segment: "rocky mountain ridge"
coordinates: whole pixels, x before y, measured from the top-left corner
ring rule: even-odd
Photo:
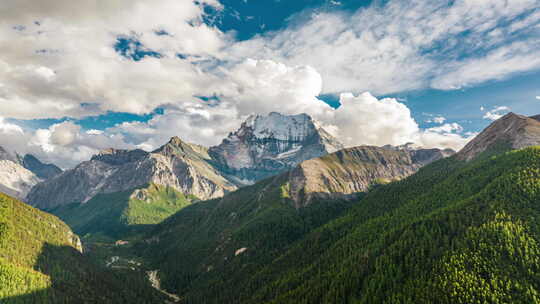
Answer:
[[[0,145],[0,191],[7,194],[22,200],[24,200],[32,187],[42,181],[54,177],[63,171],[54,165],[50,164],[45,164],[32,155],[27,154],[23,157],[17,154],[12,154],[2,147]]]
[[[107,149],[94,156],[89,160],[53,179],[36,185],[28,195],[28,203],[43,209],[49,209],[72,203],[85,203],[98,194],[106,194],[131,190],[151,184],[155,184],[172,187],[187,195],[193,195],[200,199],[208,199],[221,196],[225,193],[236,189],[235,185],[227,180],[208,163],[208,156],[201,147],[183,142],[178,137],[173,137],[169,142],[154,152],[146,152],[142,150],[127,150]]]
[[[33,186],[40,182],[40,180],[34,173],[30,171],[18,164],[12,161],[8,160],[0,160],[0,192],[2,192],[18,199],[24,200],[26,196]]]
[[[38,158],[30,154],[26,154],[25,156],[20,159],[20,164],[21,163],[23,167],[33,172],[39,179],[46,180],[55,177],[63,172],[60,168],[53,164],[49,164],[41,162]]]
[[[313,197],[346,196],[365,191],[376,181],[381,182],[400,179],[417,171],[420,167],[456,153],[448,149],[422,149],[411,144],[399,146],[369,147],[359,147],[342,150],[343,146],[306,114],[294,115],[283,115],[275,112],[265,116],[258,115],[249,117],[237,131],[231,133],[220,145],[208,148],[184,142],[175,136],[166,144],[152,152],[108,149],[55,178],[36,185],[28,195],[29,202],[45,209],[72,203],[85,203],[96,195],[132,190],[151,184],[169,186],[187,195],[192,195],[203,200],[220,197],[243,186],[271,176],[289,171],[290,184],[288,191],[298,207],[309,203]],[[513,149],[540,144],[540,118],[523,116],[510,113],[493,123],[461,150],[456,156],[458,160],[470,160],[485,151],[502,146]],[[336,154],[329,154],[338,150]]]
[[[529,117],[516,114],[511,112],[491,124],[472,140],[461,150],[457,154],[457,158],[461,160],[469,161],[473,159],[484,152],[493,150],[498,150],[521,149],[530,146],[540,145],[540,115]]]
[[[426,149],[414,149],[410,147],[397,147],[387,146],[383,147],[367,146],[360,146],[341,150],[337,152],[302,162],[294,169],[287,173],[288,179],[286,190],[289,197],[294,201],[296,209],[306,206],[314,199],[346,199],[355,198],[359,192],[367,192],[372,186],[402,179],[414,173],[427,164],[454,154],[454,150]]]

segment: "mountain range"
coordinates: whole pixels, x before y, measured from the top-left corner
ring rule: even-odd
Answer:
[[[29,203],[59,216],[70,228],[55,217],[5,196],[0,196],[0,205],[10,212],[0,221],[0,282],[14,282],[15,277],[32,284],[8,283],[0,292],[11,303],[74,301],[109,303],[486,303],[536,303],[540,292],[540,226],[537,220],[540,209],[540,116],[528,117],[511,113],[494,122],[459,151],[416,148],[412,145],[375,147],[367,146],[345,148],[309,116],[272,113],[266,116],[252,116],[218,146],[207,148],[187,143],[176,137],[153,152],[138,150],[105,150],[78,166],[37,184],[26,197]],[[23,263],[13,253],[19,251],[31,256]],[[68,247],[70,253],[54,254],[58,246]],[[82,248],[70,229],[82,236]],[[6,161],[23,167],[16,158]],[[81,265],[82,272],[72,268],[72,264]],[[25,224],[34,227],[26,232]]]
[[[399,147],[362,147],[344,150],[342,145],[308,115],[284,115],[273,112],[266,116],[250,116],[237,131],[230,134],[220,145],[208,148],[184,142],[175,136],[166,144],[154,151],[108,149],[58,176],[35,185],[26,197],[29,204],[56,214],[74,227],[76,232],[81,234],[105,232],[109,235],[129,228],[128,226],[157,223],[194,201],[214,199],[260,180],[283,173],[294,168],[289,175],[288,191],[297,207],[308,204],[314,196],[351,197],[358,193],[365,192],[375,180],[391,181],[400,179],[413,173],[426,164],[454,153],[450,150],[428,149],[413,149],[407,146]],[[171,195],[178,199],[163,200]],[[325,155],[338,150],[337,154]],[[168,205],[164,201],[176,202]],[[141,214],[132,210],[143,210]]]
[[[343,147],[338,142],[306,114],[289,116],[271,112],[268,116],[250,116],[239,130],[233,133],[218,146],[208,148],[184,142],[176,136],[163,146],[152,152],[147,152],[140,150],[122,150],[110,149],[103,151],[63,174],[38,185],[28,195],[27,200],[30,204],[43,209],[49,209],[68,204],[88,202],[98,194],[107,194],[137,189],[152,183],[173,188],[187,195],[191,195],[203,200],[219,197],[240,187],[254,182],[266,177],[286,171],[304,160],[324,155]]]

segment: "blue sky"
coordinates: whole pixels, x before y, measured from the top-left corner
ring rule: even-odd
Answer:
[[[322,0],[299,0],[295,1],[275,0],[245,0],[224,0],[220,2],[224,5],[224,10],[216,10],[211,7],[207,7],[208,14],[204,20],[209,24],[215,25],[223,31],[236,31],[235,37],[239,40],[247,40],[256,35],[260,35],[270,31],[276,31],[287,27],[291,22],[292,16],[296,17],[322,11],[335,11],[352,12],[362,7],[368,6],[371,2],[366,0],[346,1]]]
[[[462,122],[469,131],[479,131],[491,122],[481,118],[480,107],[484,107],[486,111],[500,106],[507,106],[513,111],[526,115],[540,114],[540,103],[535,97],[540,95],[540,72],[533,72],[514,75],[505,80],[489,81],[473,87],[456,90],[437,90],[431,89],[400,92],[383,97],[395,97],[404,101],[411,109],[415,118],[421,127],[428,127],[434,124],[425,122],[429,117],[424,114],[442,115],[452,120]],[[302,0],[294,1],[272,0],[222,0],[223,9],[216,9],[211,6],[206,6],[204,20],[207,24],[215,26],[224,32],[232,32],[236,40],[248,40],[257,35],[264,35],[269,32],[278,31],[296,23],[300,23],[304,16],[319,12],[341,12],[349,14],[361,8],[369,6],[372,1],[344,0],[340,1],[330,0]],[[147,122],[153,115],[163,113],[159,111],[141,115],[126,113],[112,112],[75,121],[86,129],[96,129],[103,130],[123,122]],[[120,54],[136,61],[146,56],[159,57],[159,52],[146,48],[133,36],[118,36],[114,49]],[[70,119],[53,119],[31,120],[23,124],[30,128],[42,128]],[[339,107],[338,94],[322,94],[320,98],[334,107]],[[467,56],[466,52],[462,52],[459,56]]]
[[[17,138],[8,133],[21,127],[29,144],[14,143],[15,148],[35,153],[46,159],[71,165],[108,145],[153,149],[173,135],[204,145],[216,144],[250,114],[277,111],[291,114],[306,112],[322,122],[348,145],[416,142],[421,145],[458,148],[497,117],[509,111],[527,115],[540,114],[540,56],[536,50],[540,47],[540,9],[534,0],[518,0],[512,3],[465,0],[414,1],[286,0],[214,0],[194,1],[158,0],[151,6],[141,0],[116,2],[98,6],[91,0],[83,0],[77,6],[66,0],[56,0],[37,10],[30,0],[22,0],[0,10],[0,35],[7,38],[0,51],[0,68],[5,70],[0,79],[0,132],[0,141]],[[332,111],[322,106],[325,102],[337,109]]]

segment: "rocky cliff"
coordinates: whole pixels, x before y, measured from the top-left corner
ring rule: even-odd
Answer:
[[[288,182],[285,190],[290,198],[295,202],[295,207],[299,208],[308,205],[314,198],[323,199],[355,198],[358,193],[365,192],[371,187],[378,184],[399,180],[414,173],[423,166],[437,160],[456,153],[451,150],[429,149],[413,149],[409,147],[387,147],[362,146],[341,150],[331,154],[303,162],[288,173]]]
[[[484,130],[457,153],[457,159],[468,161],[485,152],[514,149],[521,149],[529,146],[540,145],[540,115],[531,117],[524,116],[513,113],[509,113],[494,122]]]
[[[210,148],[209,153],[211,157],[215,159],[220,169],[227,175],[241,184],[250,184],[263,178],[280,173],[292,168],[302,161],[321,156],[342,149],[342,145],[307,114],[291,115],[284,115],[273,112],[268,115],[254,115],[249,117],[236,132],[230,134],[220,145]]]
[[[183,142],[179,138],[175,137],[162,147],[151,153],[140,150],[127,150],[107,149],[96,155],[90,160],[82,163],[73,169],[68,170],[55,178],[36,185],[28,195],[28,203],[43,209],[51,209],[61,205],[73,203],[85,203],[98,194],[120,192],[146,186],[151,183],[172,187],[187,195],[193,195],[201,199],[208,199],[221,196],[225,193],[236,189],[235,185],[229,181],[210,165],[210,160],[205,148]]]

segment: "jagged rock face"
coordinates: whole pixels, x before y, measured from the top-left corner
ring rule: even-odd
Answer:
[[[457,154],[457,158],[461,160],[469,161],[485,151],[503,148],[520,149],[530,146],[540,145],[540,115],[532,117],[528,117],[510,113],[495,121],[470,142],[461,150]]]
[[[428,149],[401,149],[394,147],[384,147],[362,146],[342,150],[322,157],[304,161],[293,170],[288,173],[288,180],[287,189],[289,197],[294,201],[296,209],[306,206],[314,199],[347,199],[356,197],[358,193],[366,192],[372,185],[402,179],[414,173],[426,164],[453,154],[450,150]]]
[[[292,168],[302,161],[321,156],[344,148],[341,144],[321,127],[307,114],[293,115],[284,115],[273,112],[266,116],[257,115],[249,117],[236,132],[230,134],[220,145],[210,148],[209,154],[219,165],[220,169],[230,176],[235,178],[239,184],[249,184],[261,179],[287,170]]]
[[[208,199],[222,196],[227,192],[235,190],[236,186],[220,175],[218,171],[210,165],[208,154],[204,148],[186,143],[177,138],[173,138],[170,142],[159,149],[151,153],[140,150],[121,150],[109,149],[102,152],[76,167],[63,173],[55,178],[36,185],[28,195],[29,203],[42,209],[51,209],[61,205],[72,203],[85,203],[99,193],[112,193],[135,189],[145,186],[151,183],[172,187],[186,194],[190,194],[202,199]]]
[[[35,174],[21,166],[19,164],[9,160],[0,160],[0,192],[4,193],[17,198],[21,200],[25,200],[26,196],[33,186],[37,184],[40,180]]]
[[[440,159],[448,157],[453,155],[457,152],[451,149],[446,149],[442,150],[440,149],[435,148],[431,149],[420,149],[409,151],[412,159],[413,163],[425,165]]]
[[[163,185],[171,185],[186,194],[192,194],[201,199],[206,199],[220,197],[226,193],[237,189],[237,186],[224,176],[213,166],[212,161],[208,153],[208,149],[204,147],[185,143],[177,137],[173,137],[169,143],[154,152],[152,156],[168,169],[163,170],[164,174],[155,174],[152,182]],[[164,181],[169,182],[172,178],[174,181],[174,186]],[[167,175],[172,173],[172,177]]]
[[[21,160],[22,166],[31,171],[38,177],[43,180],[46,180],[54,177],[62,173],[62,170],[54,164],[47,164],[43,163],[37,158],[30,154],[26,154]]]

